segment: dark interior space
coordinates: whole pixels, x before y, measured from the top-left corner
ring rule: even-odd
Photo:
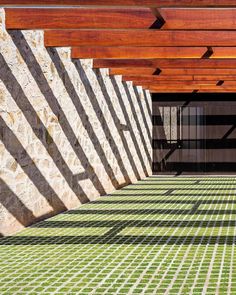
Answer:
[[[236,93],[221,94],[207,93],[170,93],[158,93],[152,95],[153,107],[153,170],[154,174],[174,174],[178,175],[186,173],[201,174],[235,174],[236,168]]]

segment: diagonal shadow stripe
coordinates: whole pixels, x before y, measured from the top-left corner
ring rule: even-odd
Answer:
[[[0,239],[0,245],[74,245],[79,245],[77,244],[86,245],[124,245],[189,245],[213,245],[217,244],[222,245],[236,245],[236,241],[235,236],[173,236],[130,236],[126,235],[121,237],[123,238],[118,240],[118,236],[113,237],[113,236],[106,237],[100,236],[84,236],[80,237],[76,236],[54,236],[48,237],[30,236],[16,236],[4,238]]]

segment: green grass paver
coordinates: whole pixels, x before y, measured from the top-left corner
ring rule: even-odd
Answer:
[[[0,295],[67,294],[85,294],[105,295],[120,294],[133,295],[138,294],[153,295],[216,294],[223,295],[236,294],[236,279],[235,275],[236,263],[235,243],[236,239],[236,177],[151,177],[82,206],[78,209],[69,211],[38,223],[13,236],[0,239]]]

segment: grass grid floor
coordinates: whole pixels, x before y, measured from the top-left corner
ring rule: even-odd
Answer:
[[[190,294],[198,295],[203,294],[213,295],[236,294],[236,252],[235,248],[236,234],[236,178],[230,177],[181,177],[175,178],[161,177],[151,177],[91,203],[84,205],[78,209],[67,212],[36,224],[14,236],[0,239],[0,295],[23,294],[29,295],[38,294],[48,295],[55,294],[86,294],[102,295],[123,294],[127,295],[146,294],[152,295],[171,294],[175,295]]]

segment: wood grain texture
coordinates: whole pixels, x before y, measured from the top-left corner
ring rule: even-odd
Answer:
[[[101,58],[124,59],[128,58],[131,59],[139,59],[166,58],[202,58],[207,51],[208,51],[207,47],[113,47],[91,46],[83,46],[79,47],[72,47],[71,58],[77,58],[82,59],[86,58],[103,59]],[[236,47],[212,47],[212,52],[209,58],[236,58]]]
[[[151,10],[147,8],[117,9],[112,8],[108,9],[95,9],[81,8],[59,9],[37,8],[6,8],[6,28],[9,29],[87,29],[105,29],[148,29],[156,21],[156,17],[152,14]]]
[[[195,92],[200,93],[235,93],[236,95],[236,89],[202,89],[171,89],[167,88],[168,89],[150,89],[148,90],[152,93],[191,93]]]
[[[180,91],[179,89],[164,89],[157,91],[159,90],[153,90],[147,89],[151,92],[149,93],[191,93],[195,90],[193,89],[188,89]]]
[[[216,86],[218,80],[202,80],[204,81],[198,80],[169,80],[161,81],[149,79],[141,78],[140,79],[136,79],[130,80],[135,84],[139,83],[139,85],[145,84],[146,85],[163,86],[163,87],[166,86],[170,85],[170,86],[174,85],[177,86],[182,86],[203,85],[212,85]],[[236,86],[236,82],[232,81],[229,81],[234,83],[232,84]]]
[[[236,29],[236,9],[229,8],[219,9],[221,8],[207,9],[202,8],[196,9],[179,9],[167,8],[163,8],[159,10],[159,11],[165,20],[165,24],[160,28],[164,30],[178,29],[189,30],[187,29],[208,30],[232,30]]]
[[[219,31],[198,31],[200,30],[192,31],[176,31],[172,30],[168,31],[154,30],[49,30],[45,32],[45,46],[65,47],[70,46],[74,47],[79,46],[168,46],[172,47],[179,46],[195,46],[199,47],[204,46],[215,46],[219,47],[226,46],[236,46],[236,31],[229,31],[225,30]]]
[[[231,81],[235,83],[236,79],[236,74],[235,76],[231,76],[209,75],[163,75],[161,74],[157,76],[153,75],[144,75],[141,74],[137,75],[123,75],[122,78],[125,81],[133,81],[137,80],[144,81],[164,81],[162,82],[169,81],[217,81],[221,81],[219,80],[226,81]]]
[[[175,0],[119,0],[115,1],[105,0],[0,0],[0,5],[5,6],[17,5],[18,6],[25,5],[29,6],[42,5],[57,5],[64,6],[69,5],[84,6],[82,5],[91,6],[127,6],[150,7],[223,7],[227,6],[232,7],[236,7],[235,0]]]
[[[214,89],[219,87],[224,88],[232,85],[228,85],[228,86],[224,84],[222,86],[218,86],[217,83],[219,81],[154,81],[136,80],[131,81],[136,85],[145,85],[145,87],[165,87],[176,88],[180,87],[187,88],[191,88],[192,86],[196,87],[197,86],[205,88],[209,87],[209,89],[211,88],[215,88]],[[236,89],[236,83],[232,84],[234,85]]]
[[[204,69],[194,68],[190,69],[170,68],[163,68],[161,73],[157,76],[159,77],[168,76],[176,76],[180,75],[184,76],[188,75],[203,76],[210,76],[214,75],[221,76],[236,76],[236,69]],[[141,68],[143,67],[137,68],[139,67],[131,67],[129,68],[113,68],[109,69],[110,75],[128,75],[137,76],[148,75],[152,75],[156,72],[156,68],[147,67]]]
[[[174,85],[176,84],[170,85],[157,85],[145,84],[139,85],[141,84],[135,84],[138,86],[142,86],[147,89],[153,90],[168,89],[178,89],[182,90],[191,89],[211,90],[215,90],[219,89],[226,90],[236,89],[236,85],[235,87],[227,87],[212,85],[201,85],[197,84],[189,85]]]
[[[134,75],[126,76],[128,75],[123,75],[122,78],[122,80],[127,81],[148,81],[164,81],[162,82],[169,81],[192,81],[194,80],[194,76],[189,75],[179,76],[181,75],[167,76],[157,75],[159,76],[151,75]],[[211,75],[211,80],[213,79]]]
[[[200,93],[236,93],[236,88],[232,88],[230,89],[226,89],[228,90],[224,89],[211,90],[203,89],[199,90]]]
[[[163,69],[162,70],[161,75],[212,75],[220,75],[224,76],[229,75],[236,75],[236,67],[235,69],[221,68],[223,69],[215,68],[165,68]],[[131,67],[130,72],[136,69],[132,68]],[[122,67],[118,70],[122,71]]]
[[[132,67],[128,68],[113,68],[109,69],[109,74],[112,75],[146,75],[153,75],[155,73],[156,69],[156,68],[141,67],[139,68]]]
[[[117,59],[121,58],[123,59],[128,58],[133,59],[168,58],[201,58],[208,49],[205,47],[112,47],[90,46],[82,46],[80,47],[73,47],[71,54],[72,58],[98,58],[96,59],[105,58],[110,58]],[[236,47],[235,49],[235,58],[236,56]]]
[[[236,69],[236,59],[98,59],[93,61],[93,68],[113,68],[111,67],[117,68],[138,67],[142,67],[161,68],[159,69],[168,68],[187,69],[200,68],[209,68],[213,70],[217,68],[220,69]]]
[[[213,75],[209,76],[205,75],[206,76],[202,75],[194,75],[193,78],[193,80],[197,81],[200,80],[201,80],[201,81],[214,79],[215,80],[232,81],[236,81],[236,75],[232,76],[230,75],[226,76],[222,75],[223,76],[217,75]]]

